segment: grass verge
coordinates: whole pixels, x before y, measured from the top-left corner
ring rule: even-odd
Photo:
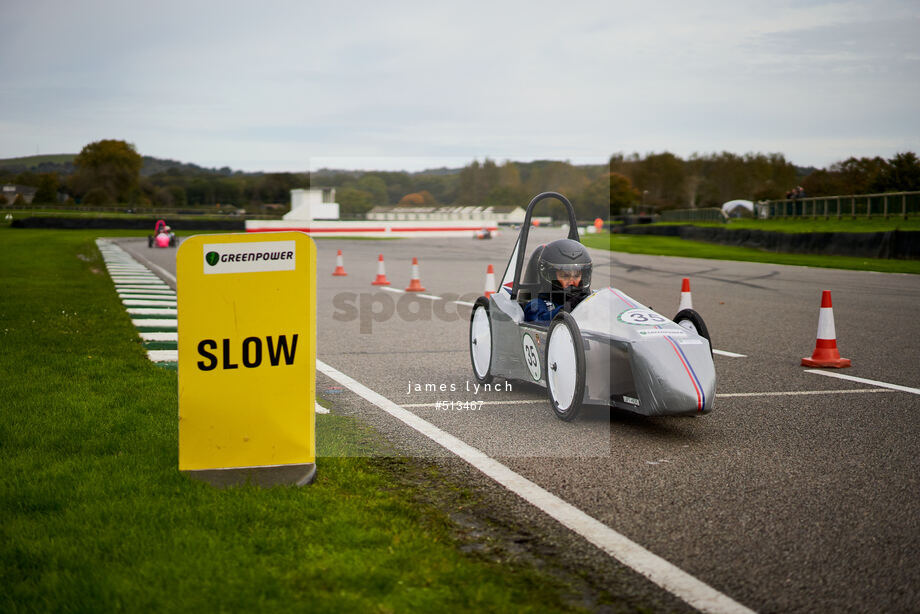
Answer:
[[[912,260],[901,260],[768,252],[759,249],[720,245],[702,242],[685,240],[678,237],[667,237],[648,235],[631,235],[602,233],[582,236],[582,242],[589,247],[627,253],[757,262],[814,267],[899,273],[920,274],[920,261]]]
[[[887,220],[877,215],[873,218],[845,216],[838,220],[834,217],[827,219],[820,217],[816,218],[758,219],[745,218],[731,219],[727,223],[713,222],[661,222],[653,225],[684,225],[689,224],[697,226],[725,228],[729,230],[757,230],[790,233],[834,232],[868,233],[875,232],[884,232],[893,230],[914,231],[920,230],[920,217],[914,216],[904,219],[898,216],[892,216]]]
[[[318,479],[313,486],[215,490],[177,472],[177,374],[150,363],[124,309],[119,304],[93,241],[99,232],[0,229],[0,345],[0,397],[5,401],[0,423],[0,611],[325,611],[429,611],[434,610],[533,611],[571,610],[559,581],[528,566],[501,564],[458,550],[447,514],[417,496],[425,487],[409,460],[347,456],[355,451],[383,445],[375,433],[342,416],[317,415]]]

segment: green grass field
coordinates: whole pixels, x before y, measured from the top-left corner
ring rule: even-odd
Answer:
[[[582,242],[590,247],[628,253],[757,262],[825,268],[831,268],[899,273],[920,274],[920,261],[847,257],[803,254],[778,253],[749,248],[721,245],[703,242],[685,240],[678,237],[668,237],[649,235],[603,234],[583,235]]]
[[[459,489],[422,461],[395,457],[377,433],[344,416],[317,415],[318,477],[313,486],[216,490],[177,471],[177,373],[150,364],[129,318],[117,298],[93,240],[104,232],[0,229],[0,394],[4,408],[0,415],[0,611],[94,612],[99,611],[436,611],[571,611],[580,598],[555,577],[528,564],[463,552],[448,510],[431,502],[438,489]]]
[[[845,216],[839,220],[834,217],[826,220],[821,217],[814,219],[807,218],[769,219],[764,220],[743,218],[733,219],[726,223],[708,222],[694,222],[693,225],[725,228],[731,230],[736,229],[757,230],[792,233],[827,232],[858,232],[863,233],[896,230],[920,231],[920,217],[912,216],[907,219],[892,216],[887,220],[877,215],[867,219],[864,215],[855,219]],[[687,222],[667,222],[654,225],[683,225]]]

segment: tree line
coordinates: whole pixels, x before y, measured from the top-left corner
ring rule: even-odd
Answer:
[[[613,154],[606,165],[576,165],[563,161],[541,160],[530,162],[475,160],[461,169],[432,169],[420,172],[344,171],[325,169],[311,173],[244,173],[142,157],[131,144],[118,140],[103,140],[86,145],[71,165],[47,172],[0,170],[0,181],[37,187],[34,203],[58,202],[60,193],[81,204],[171,207],[233,206],[257,213],[268,205],[288,206],[290,189],[311,187],[335,187],[342,217],[360,217],[376,206],[415,206],[466,205],[506,207],[526,205],[534,194],[545,191],[558,191],[570,197],[581,220],[636,210],[713,207],[737,198],[756,200],[781,199],[791,189],[801,184],[809,196],[920,190],[920,162],[913,152],[900,153],[891,158],[850,158],[822,169],[796,167],[780,153],[740,155],[728,152],[692,155],[687,160],[669,152],[640,154]],[[564,213],[559,205],[549,205],[549,214],[559,217]]]

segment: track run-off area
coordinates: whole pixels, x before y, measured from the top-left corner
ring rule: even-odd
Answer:
[[[717,395],[712,413],[704,416],[652,418],[587,406],[572,424],[555,419],[542,388],[498,379],[489,390],[477,386],[471,371],[468,344],[470,305],[483,291],[488,264],[500,279],[517,235],[507,231],[495,239],[318,240],[318,334],[317,395],[333,402],[332,412],[358,416],[382,432],[406,454],[435,458],[510,512],[535,540],[546,539],[566,549],[566,558],[590,573],[622,581],[623,565],[635,571],[635,583],[647,580],[700,611],[915,611],[920,609],[920,389],[919,276],[627,254],[593,250],[595,289],[611,285],[670,318],[677,312],[681,278],[690,278],[694,307],[706,321],[716,350]],[[175,249],[149,249],[143,239],[115,239],[99,243],[115,284],[154,361],[175,367]],[[838,347],[854,366],[841,370],[805,369],[799,361],[813,352],[822,290],[832,290]],[[412,258],[418,258],[424,294],[407,294]],[[373,286],[379,253],[384,255],[390,287]],[[540,229],[531,233],[533,245],[562,236],[558,230]],[[346,277],[332,277],[339,248],[343,251]]]

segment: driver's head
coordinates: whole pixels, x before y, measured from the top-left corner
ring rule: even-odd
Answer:
[[[578,242],[570,239],[560,239],[547,244],[540,255],[539,263],[540,275],[544,283],[548,283],[552,292],[559,292],[568,293],[575,289],[587,290],[590,288],[592,265],[591,259],[585,247]]]
[[[578,271],[570,271],[560,270],[556,272],[556,279],[562,287],[564,289],[574,286],[580,286],[582,279],[582,274]]]

